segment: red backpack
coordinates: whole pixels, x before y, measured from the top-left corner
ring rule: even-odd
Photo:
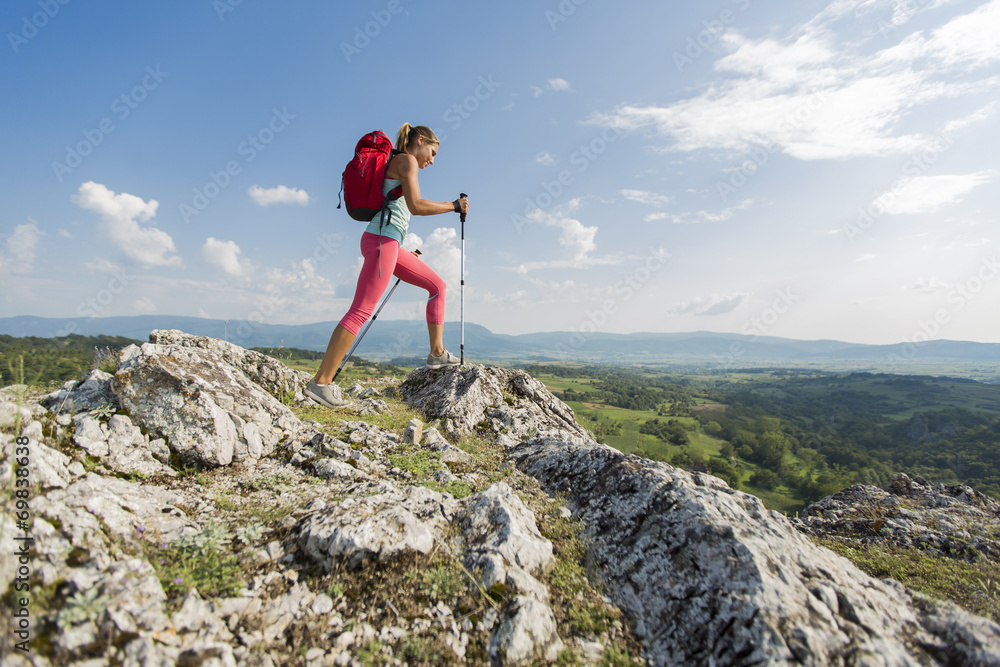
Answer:
[[[341,189],[348,214],[355,220],[367,222],[372,220],[383,208],[389,200],[393,200],[402,196],[402,187],[398,186],[384,196],[382,192],[382,185],[388,163],[399,151],[395,150],[387,135],[381,131],[373,131],[363,136],[356,145],[355,154],[343,172]],[[338,209],[341,207],[338,195]]]

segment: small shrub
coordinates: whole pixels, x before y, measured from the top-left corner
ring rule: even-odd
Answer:
[[[85,591],[79,591],[66,601],[65,606],[56,614],[56,621],[60,628],[89,621],[97,621],[106,607],[108,600],[108,595],[98,595],[98,589],[92,588]]]
[[[120,357],[119,352],[108,347],[103,348],[95,348],[95,352],[92,364],[92,368],[114,375],[120,369]]]
[[[424,572],[421,590],[428,597],[435,600],[441,600],[453,598],[463,593],[467,588],[469,583],[463,570],[456,565],[442,564]]]
[[[89,411],[89,414],[102,421],[106,421],[116,414],[116,410],[109,402],[105,402]]]
[[[411,453],[395,454],[390,454],[388,458],[392,466],[412,473],[419,478],[424,478],[429,476],[434,472],[443,468],[443,465],[436,454],[427,450],[417,450]]]
[[[336,600],[341,597],[344,593],[345,586],[343,582],[334,582],[328,587],[326,592],[328,596],[334,600]]]
[[[244,567],[240,557],[229,551],[227,546],[231,540],[228,530],[223,526],[212,521],[198,533],[188,535],[171,544],[163,544],[158,547],[146,544],[146,555],[157,571],[159,578],[168,597],[176,598],[195,587],[203,597],[233,597],[243,585],[242,576]]]
[[[626,648],[620,650],[613,646],[610,646],[606,648],[598,665],[602,667],[639,667],[646,664],[642,659],[632,656]]]
[[[231,496],[227,493],[219,495],[215,499],[215,504],[218,509],[230,512],[238,510],[238,506]]]
[[[252,545],[262,538],[265,532],[265,527],[257,523],[246,526],[241,526],[236,529],[236,538],[242,543],[246,545]]]

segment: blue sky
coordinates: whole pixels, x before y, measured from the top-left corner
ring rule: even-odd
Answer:
[[[287,325],[340,319],[353,295],[362,226],[336,207],[341,172],[362,133],[381,128],[393,136],[403,121],[431,126],[442,140],[437,162],[420,174],[423,196],[441,202],[469,192],[472,209],[466,224],[466,320],[508,334],[558,330],[580,333],[713,331],[885,344],[940,338],[1000,343],[998,239],[1000,0],[843,0],[785,3],[734,0],[700,3],[558,1],[530,3],[202,1],[85,3],[79,0],[10,0],[2,6],[3,159],[0,163],[0,316],[35,315],[67,319],[144,314],[171,314]],[[448,320],[459,319],[460,238],[457,215],[413,218],[409,241],[449,283]],[[415,288],[399,288],[381,318],[422,319],[423,298]]]

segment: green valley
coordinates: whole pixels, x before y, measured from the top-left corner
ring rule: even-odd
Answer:
[[[967,484],[994,497],[1000,497],[1000,386],[959,378],[868,373],[841,373],[775,369],[704,376],[641,368],[627,369],[581,365],[534,365],[526,368],[576,411],[577,419],[601,441],[625,452],[695,470],[711,472],[731,485],[759,496],[769,508],[791,513],[850,484],[863,483],[885,487],[894,473],[903,472],[941,482]]]

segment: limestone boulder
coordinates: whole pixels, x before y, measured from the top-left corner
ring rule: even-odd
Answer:
[[[302,400],[301,390],[311,378],[309,374],[291,369],[278,360],[253,350],[249,350],[229,342],[212,337],[198,336],[175,330],[155,330],[150,333],[148,342],[171,347],[184,347],[202,350],[206,354],[242,371],[246,377],[276,398],[292,395],[297,400]]]
[[[1000,664],[1000,625],[972,615],[948,603],[933,602],[892,583],[874,580],[844,559],[812,543],[783,516],[766,509],[756,497],[731,490],[724,482],[708,475],[690,474],[662,463],[645,460],[584,439],[565,436],[539,438],[512,450],[519,469],[537,478],[551,494],[565,494],[573,514],[583,520],[597,571],[605,578],[612,599],[635,620],[637,632],[654,664],[789,664],[838,665]]]
[[[918,476],[911,477],[901,473],[892,478],[888,491],[870,485],[853,485],[806,507],[795,522],[796,527],[808,534],[836,539],[856,544],[891,544],[898,547],[912,547],[938,555],[974,563],[984,559],[1000,563],[1000,504],[966,485],[948,485],[930,482]]]
[[[87,374],[83,381],[72,380],[67,382],[58,390],[43,397],[40,402],[54,412],[60,413],[77,414],[108,406],[115,410],[119,407],[117,399],[111,388],[112,374],[95,368]]]
[[[499,555],[507,565],[520,567],[530,572],[538,572],[546,568],[553,560],[553,544],[541,535],[537,527],[534,515],[506,483],[499,482],[479,493],[465,499],[458,523],[466,549],[470,554]]]
[[[182,463],[215,467],[237,462],[251,464],[273,451],[276,443],[301,429],[301,424],[289,408],[269,394],[237,367],[214,353],[214,348],[171,346],[148,343],[141,347],[131,346],[122,351],[121,365],[112,382],[112,388],[133,423],[166,440],[171,450],[178,455]]]
[[[343,562],[349,568],[357,568],[366,562],[384,560],[408,552],[429,553],[437,542],[443,538],[454,504],[439,493],[423,487],[412,487],[402,490],[386,483],[356,486],[349,497],[337,503],[323,504],[302,518],[296,526],[299,546],[306,556],[328,569],[332,569],[335,562]]]
[[[587,433],[575,420],[573,410],[550,393],[542,383],[523,371],[476,365],[436,370],[416,368],[399,387],[400,394],[406,403],[424,413],[430,419],[441,419],[447,436],[462,436],[478,431],[495,439],[501,436],[516,441],[527,439],[548,431],[566,432],[582,436]]]

